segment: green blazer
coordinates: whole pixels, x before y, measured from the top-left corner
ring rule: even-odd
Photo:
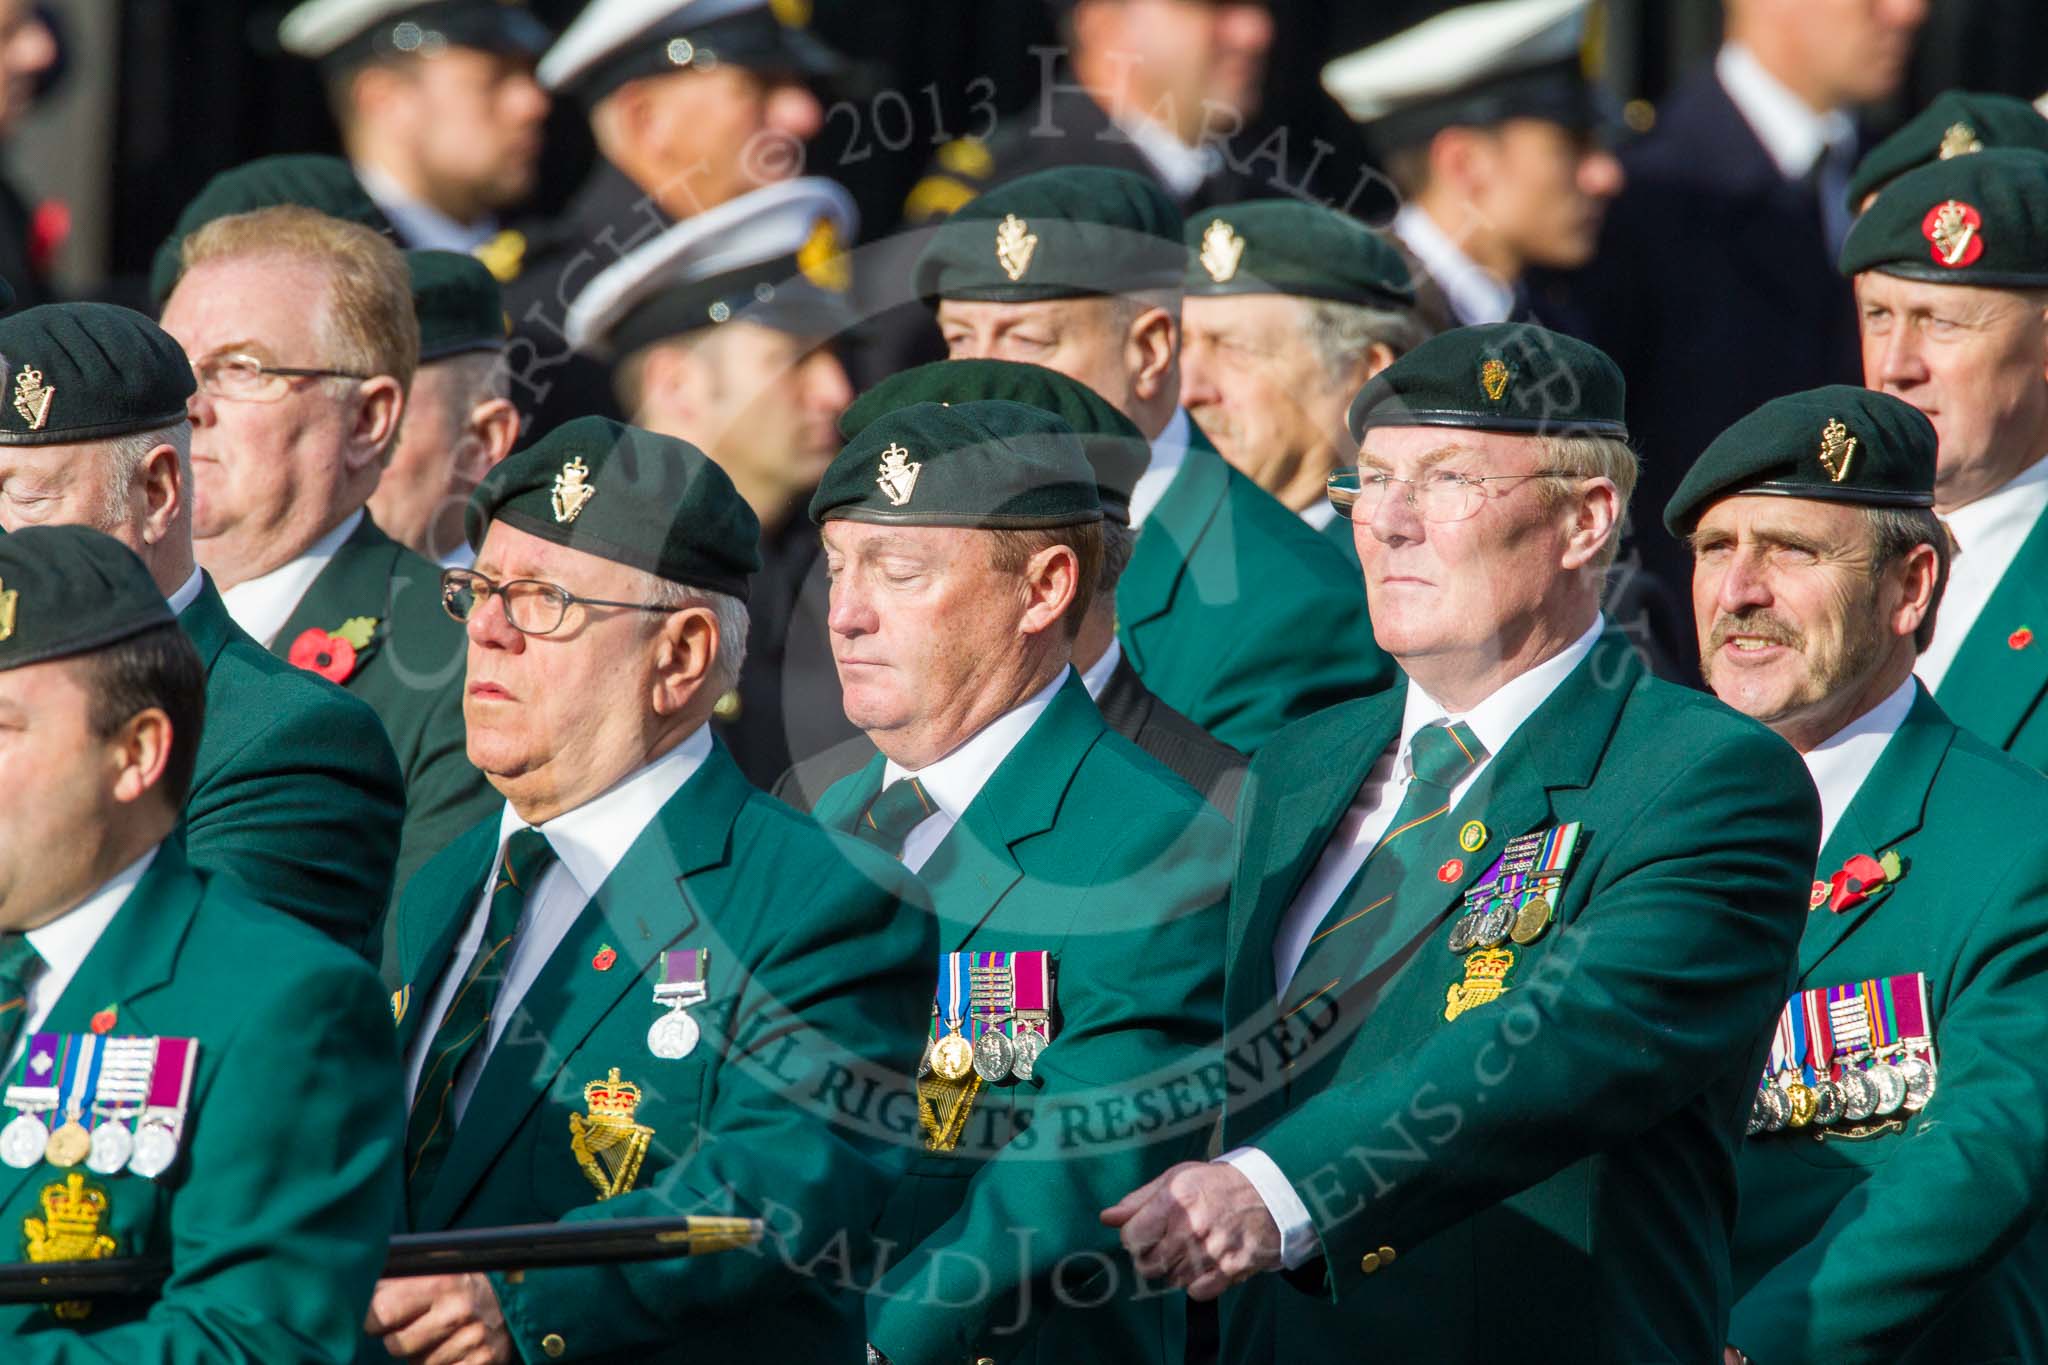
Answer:
[[[1069,679],[920,870],[939,916],[939,951],[1049,951],[1055,955],[1054,1033],[1030,1080],[982,1087],[956,1150],[916,1153],[877,1230],[899,1258],[868,1300],[868,1338],[898,1365],[949,1365],[983,1358],[1057,1365],[1078,1361],[1179,1362],[1185,1301],[1179,1293],[1141,1296],[1114,1231],[1099,1223],[1099,1212],[1176,1161],[1199,1157],[1214,1121],[1192,1082],[1200,1058],[1219,1029],[1223,904],[1228,878],[1229,825],[1199,795],[1106,725],[1076,676]],[[881,755],[825,793],[815,813],[828,826],[850,830],[879,790],[885,765]],[[936,957],[924,965],[921,1009],[911,1041],[923,1045],[936,983]]]
[[[1741,1212],[1734,1241],[1736,1303],[1728,1339],[1763,1365],[1806,1361],[1938,1364],[2048,1358],[2048,1173],[2048,1080],[2041,1067],[2048,1050],[2048,782],[1954,725],[1924,690],[1849,805],[1820,856],[1815,876],[1824,880],[1855,854],[1900,853],[1904,874],[1890,890],[1838,915],[1823,908],[1806,915],[1794,990],[1915,972],[1927,978],[1938,1068],[1937,1090],[1924,1110],[1881,1134],[1856,1141],[1789,1131],[1749,1138],[1740,1149]]]
[[[550,1337],[571,1356],[663,1361],[860,1360],[865,1340],[856,1288],[872,1281],[870,1231],[917,1118],[908,1100],[890,1101],[921,1047],[935,938],[921,890],[894,860],[820,827],[749,785],[721,743],[663,809],[571,926],[485,1062],[432,1192],[410,1217],[417,1230],[692,1213],[759,1217],[773,1230],[765,1246],[686,1260],[528,1272],[518,1283],[496,1276],[496,1290],[521,1359],[547,1361]],[[396,933],[399,1049],[409,1056],[453,949],[479,898],[497,850],[497,817],[467,832],[417,876],[402,898]],[[588,1114],[586,1090],[613,1070],[641,1091],[634,1121],[653,1131],[642,1169],[631,1189],[601,1202],[572,1150],[570,1117]],[[669,948],[710,950],[709,999],[691,1009],[702,1038],[684,1059],[663,1061],[648,1050],[648,1028],[667,1011],[651,997],[663,951]]]
[[[210,579],[204,579],[198,597],[179,615],[180,624],[196,646],[206,675],[206,718],[181,828],[189,859],[200,867],[232,874],[257,891],[264,902],[286,910],[372,961],[376,961],[405,809],[404,784],[384,728],[369,705],[318,677],[279,661],[233,622]]]
[[[2048,647],[2048,515],[2035,524],[1968,634],[1934,696],[1955,723],[2039,771],[2048,771]]]
[[[1725,1343],[1736,1152],[1770,1022],[1783,1000],[1817,846],[1818,803],[1804,766],[1790,746],[1712,698],[1649,678],[1625,638],[1610,632],[1493,757],[1450,814],[1421,833],[1385,925],[1340,986],[1277,1022],[1271,948],[1283,917],[1376,760],[1399,735],[1406,688],[1328,711],[1283,731],[1255,760],[1239,808],[1239,858],[1230,912],[1225,1150],[1250,1145],[1270,1156],[1309,1209],[1322,1255],[1290,1276],[1260,1275],[1223,1298],[1225,1362],[1358,1358],[1479,1363],[1537,1342],[1545,1360],[1712,1361]],[[1464,987],[1466,960],[1446,950],[1464,893],[1513,837],[1573,821],[1584,826],[1547,932],[1517,953],[1504,995],[1446,1019],[1450,987]],[[1468,821],[1486,826],[1481,848],[1462,847]]]
[[[1370,695],[1391,686],[1396,670],[1374,641],[1359,571],[1298,517],[1225,462],[1193,423],[1183,466],[1143,525],[1129,564],[1115,589],[1119,641],[1142,681],[1160,698],[1225,744],[1253,753],[1284,724],[1339,701]]]
[[[502,808],[502,800],[467,759],[462,700],[466,661],[465,631],[440,606],[439,567],[383,534],[366,511],[362,521],[315,579],[271,644],[272,653],[287,658],[293,641],[310,627],[332,632],[354,617],[372,617],[378,622],[368,647],[358,652],[357,666],[342,686],[369,704],[383,721],[404,776],[407,805],[393,884],[398,893],[425,862],[471,825]]]
[[[1360,563],[1354,535],[1353,523],[1347,518],[1339,516],[1317,530],[1319,535],[1336,546],[1354,570],[1359,570]]]
[[[401,1083],[379,984],[362,959],[252,898],[237,882],[193,871],[175,839],[167,839],[41,1027],[47,1032],[86,1033],[97,1012],[115,1010],[114,1034],[196,1038],[197,1060],[181,1155],[166,1176],[151,1182],[131,1173],[86,1178],[106,1191],[114,1255],[169,1259],[172,1274],[153,1300],[100,1300],[82,1323],[64,1323],[43,1307],[0,1307],[1,1355],[13,1365],[122,1361],[345,1362],[352,1358],[400,1199]],[[41,1195],[67,1173],[45,1163],[29,1170],[0,1169],[0,1220],[9,1259],[25,1259],[24,1219],[42,1216]]]

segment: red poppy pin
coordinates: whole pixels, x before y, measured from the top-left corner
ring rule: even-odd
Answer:
[[[1453,858],[1444,862],[1438,870],[1437,874],[1439,881],[1448,884],[1456,881],[1463,875],[1464,865],[1461,859]]]
[[[1831,913],[1842,913],[1888,891],[1902,877],[1902,862],[1896,851],[1889,851],[1877,858],[1862,854],[1852,856],[1829,880],[1830,893],[1827,903]]]
[[[2030,646],[2034,638],[2034,632],[2028,626],[2021,626],[2013,631],[2008,637],[2008,647],[2015,651],[2024,650]]]
[[[111,1032],[118,1022],[117,1006],[110,1005],[93,1015],[90,1021],[91,1031],[97,1035],[105,1035]]]
[[[608,945],[604,945],[597,954],[593,957],[591,965],[596,971],[603,972],[609,971],[617,959],[617,951]]]
[[[287,659],[292,665],[315,673],[337,684],[345,683],[353,674],[359,661],[359,652],[367,648],[379,624],[378,617],[350,617],[335,631],[329,632],[316,627],[305,630],[292,642]]]

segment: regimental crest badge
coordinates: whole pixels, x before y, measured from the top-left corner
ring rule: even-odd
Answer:
[[[1923,219],[1922,235],[1930,244],[1931,255],[1937,264],[1950,269],[1964,268],[1974,263],[1982,254],[1984,247],[1981,231],[1981,216],[1975,208],[1961,201],[1951,199],[1930,209]]]
[[[26,1255],[32,1263],[107,1259],[117,1250],[117,1240],[104,1231],[111,1211],[107,1191],[74,1171],[60,1182],[46,1186],[40,1193],[41,1217],[29,1216],[23,1221]],[[78,1321],[90,1315],[90,1302],[64,1302],[54,1305],[53,1314],[62,1321]]]
[[[1448,987],[1444,1017],[1446,1021],[1454,1020],[1466,1011],[1497,1000],[1508,988],[1508,979],[1515,964],[1515,954],[1512,948],[1483,948],[1466,956],[1464,962],[1465,979]]]
[[[0,642],[11,638],[15,627],[18,602],[18,590],[0,590]]]
[[[401,1025],[409,1007],[411,990],[409,984],[394,992],[390,997],[394,1025]]]
[[[55,389],[44,384],[41,372],[32,366],[24,365],[15,378],[13,406],[31,431],[42,429],[48,419]]]
[[[611,1068],[605,1080],[592,1082],[583,1087],[587,1113],[570,1115],[571,1147],[576,1160],[596,1190],[599,1202],[632,1189],[654,1131],[634,1119],[642,1092],[636,1084],[622,1080],[619,1068]]]
[[[1983,144],[1969,125],[1961,121],[1951,125],[1944,133],[1938,149],[1938,160],[1947,160],[1958,156],[1972,154],[1983,151]]]
[[[1213,281],[1220,284],[1230,281],[1237,272],[1247,243],[1226,221],[1219,218],[1211,221],[1204,231],[1198,259]]]
[[[589,472],[579,456],[564,464],[553,484],[551,495],[551,507],[555,521],[559,524],[573,523],[597,490],[586,482]]]
[[[1505,361],[1497,357],[1492,357],[1483,361],[1480,370],[1480,382],[1482,391],[1490,402],[1499,403],[1505,396],[1511,377],[1511,373]]]
[[[901,507],[910,501],[922,467],[921,462],[909,461],[910,452],[899,444],[893,443],[883,451],[877,484],[889,499],[892,506]]]
[[[830,217],[821,216],[817,220],[806,240],[796,254],[796,264],[799,271],[811,284],[834,293],[845,293],[851,286],[851,265],[836,225]]]
[[[1853,455],[1858,442],[1839,419],[1831,418],[1824,427],[1817,457],[1833,482],[1840,483],[1848,476]]]
[[[1027,271],[1039,240],[1036,234],[1030,232],[1025,221],[1012,214],[1007,214],[997,228],[995,249],[998,263],[1012,282],[1018,281]]]

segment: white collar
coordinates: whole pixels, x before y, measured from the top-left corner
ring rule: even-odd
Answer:
[[[1904,722],[1915,700],[1917,684],[1911,675],[1888,696],[1803,756],[1819,795],[1822,818],[1820,846],[1827,844],[1839,819],[1870,774],[1886,747]]]
[[[149,850],[119,871],[69,911],[25,935],[45,965],[45,975],[52,980],[68,982],[82,966],[111,921],[127,901],[154,860],[160,845],[152,845]]]
[[[1081,673],[1081,682],[1091,698],[1098,701],[1122,658],[1120,643],[1112,636],[1107,649],[1098,660]]]
[[[1715,76],[1786,180],[1799,180],[1809,174],[1824,152],[1854,140],[1854,122],[1840,109],[1818,114],[1764,67],[1751,51],[1741,44],[1730,42],[1721,47],[1715,59]]]
[[[1177,136],[1150,119],[1136,117],[1116,121],[1117,127],[1126,135],[1157,174],[1169,194],[1175,201],[1183,203],[1192,197],[1206,178],[1221,167],[1221,156],[1208,141],[1191,148]]]
[[[1035,725],[1072,672],[1071,667],[1062,667],[1054,678],[1030,698],[995,719],[943,757],[914,773],[889,759],[885,764],[883,787],[905,776],[916,776],[938,809],[957,823],[991,777],[1023,737]]]
[[[1176,407],[1170,420],[1159,436],[1149,443],[1148,467],[1139,477],[1133,489],[1130,502],[1131,527],[1138,528],[1161,499],[1184,463],[1191,438],[1192,423],[1185,408]]]
[[[1944,514],[1942,518],[1949,526],[1962,553],[1967,554],[1973,542],[2002,527],[2020,524],[2031,526],[2048,502],[2048,457],[2037,460],[1996,490],[1970,503]]]
[[[230,614],[241,627],[266,647],[270,646],[306,592],[344,542],[353,535],[365,516],[360,508],[313,542],[303,553],[271,571],[224,590],[221,595]]]
[[[168,596],[167,603],[174,615],[180,615],[199,597],[203,584],[203,571],[195,567],[192,573],[184,583]]]
[[[464,224],[406,192],[393,177],[378,167],[358,163],[354,168],[357,179],[409,248],[444,250],[466,255],[493,238],[499,232],[496,218],[488,214],[473,224]]]
[[[1402,206],[1391,223],[1392,230],[1423,265],[1425,274],[1442,290],[1459,322],[1468,325],[1506,322],[1514,309],[1514,288],[1472,260],[1423,208],[1412,203]]]
[[[1319,531],[1325,530],[1336,520],[1337,514],[1335,506],[1325,497],[1318,497],[1297,513],[1305,523]]]
[[[1399,741],[1399,773],[1405,777],[1411,771],[1410,743],[1418,730],[1439,720],[1462,721],[1470,727],[1490,756],[1498,754],[1529,717],[1591,652],[1605,628],[1604,616],[1597,615],[1593,625],[1564,650],[1507,681],[1476,706],[1461,715],[1454,715],[1410,680]]]
[[[708,722],[695,729],[675,747],[575,809],[556,816],[541,826],[528,826],[507,803],[501,815],[498,843],[500,855],[508,839],[519,830],[531,827],[542,833],[586,901],[595,895],[660,811],[697,772],[712,750]]]

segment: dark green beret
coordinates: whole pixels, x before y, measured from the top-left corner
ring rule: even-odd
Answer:
[[[410,273],[414,306],[421,333],[420,362],[425,363],[464,353],[502,350],[506,343],[507,325],[499,283],[479,260],[467,254],[433,250],[410,250],[405,253]]]
[[[160,306],[172,291],[182,270],[180,251],[185,238],[208,223],[230,215],[286,204],[303,206],[389,234],[392,225],[360,185],[347,162],[330,156],[288,154],[258,158],[215,175],[187,205],[153,260],[150,278],[151,298]]]
[[[180,345],[146,316],[118,305],[86,302],[43,305],[0,317],[0,381],[6,385],[0,404],[0,445],[46,445],[98,440],[165,428],[183,419],[196,385],[192,369]]]
[[[987,400],[1019,402],[1052,414],[1078,436],[1094,473],[1103,513],[1112,520],[1128,524],[1131,493],[1150,461],[1150,446],[1137,425],[1090,387],[1051,369],[1026,363],[989,359],[963,359],[929,363],[891,376],[861,395],[841,417],[839,427],[843,438],[853,440],[875,419],[918,402],[948,404]]]
[[[1857,164],[1847,189],[1847,202],[1852,213],[1860,210],[1864,196],[1881,189],[1901,174],[1925,164],[2000,147],[2017,147],[2048,151],[2048,121],[2029,102],[2006,95],[1949,89],[1936,96],[1929,106],[1871,149]]]
[[[1624,377],[1614,362],[1597,347],[1533,324],[1514,322],[1453,328],[1427,340],[1368,381],[1350,406],[1348,420],[1354,440],[1374,427],[1443,426],[1517,434],[1627,438]]]
[[[1184,271],[1183,218],[1163,190],[1150,179],[1126,170],[1071,166],[1025,175],[978,195],[938,226],[913,268],[913,290],[918,298],[972,301],[1026,302],[1179,287]]]
[[[2048,285],[2048,153],[2007,147],[1933,162],[1899,176],[1854,224],[1842,248],[1840,270],[1850,276],[1869,270],[1923,282],[1992,287],[2031,288]]]
[[[895,409],[869,422],[832,462],[810,504],[810,519],[819,524],[836,519],[889,524],[987,529],[1040,529],[1099,522],[1103,516],[1093,474],[1076,436],[1066,424],[1044,410],[1017,402],[985,400],[947,404],[924,402]]]
[[[1382,236],[1339,210],[1291,199],[1254,200],[1205,211],[1188,220],[1185,237],[1190,256],[1185,282],[1186,292],[1197,295],[1281,294],[1382,308],[1412,308],[1415,297],[1410,271],[1398,251]]]
[[[646,571],[668,581],[746,598],[749,577],[760,569],[758,520],[722,469],[693,444],[605,418],[588,416],[566,422],[496,466],[475,490],[464,512],[468,545],[479,551],[493,519],[551,542]]]
[[[174,624],[176,618],[145,565],[130,549],[108,535],[80,526],[31,526],[0,538],[0,671],[93,652],[158,627]]]
[[[1861,387],[1836,385],[1788,395],[1767,402],[1722,432],[1699,457],[1664,510],[1664,525],[1675,534],[1685,535],[1709,502],[1729,494],[1767,494],[1876,507],[1932,508],[1937,446],[1936,431],[1926,416],[1902,399]]]

